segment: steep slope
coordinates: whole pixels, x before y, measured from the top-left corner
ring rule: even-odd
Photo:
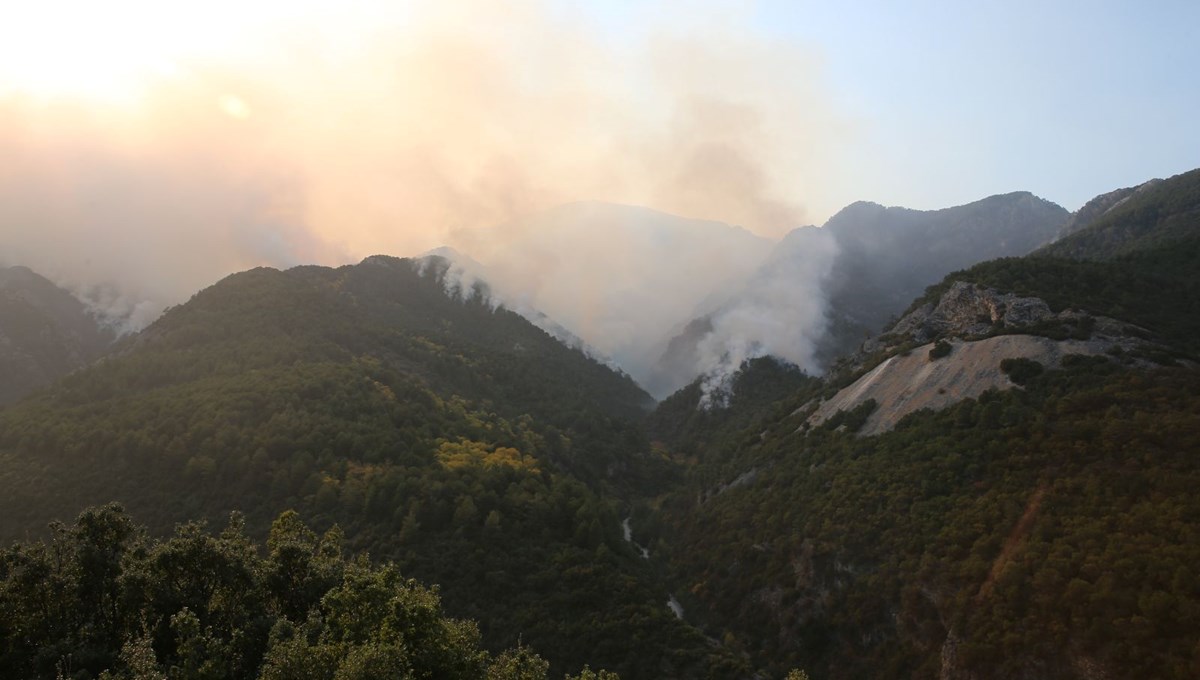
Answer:
[[[1192,487],[1200,481],[1200,467],[1193,454],[1200,442],[1200,383],[1193,370],[1126,371],[1105,358],[1072,360],[1027,380],[1024,389],[985,393],[943,411],[917,411],[887,433],[867,438],[823,428],[800,435],[803,413],[715,440],[738,443],[730,450],[706,453],[711,463],[696,466],[683,487],[634,516],[637,540],[670,563],[676,593],[690,616],[776,674],[801,665],[815,678],[1194,677],[1193,650],[1200,633],[1200,596],[1187,576],[1200,544],[1192,523],[1178,520],[1200,512]]]
[[[766,354],[780,355],[814,374],[819,374],[838,356],[854,350],[865,337],[878,332],[926,288],[954,270],[997,257],[1023,255],[1050,241],[1070,215],[1063,208],[1025,192],[994,196],[962,206],[933,211],[920,211],[862,202],[852,204],[833,216],[822,228],[802,227],[788,234],[754,273],[720,297],[710,301],[710,308],[663,344],[654,385],[677,390],[698,374],[716,372],[732,373],[745,358]],[[769,317],[775,324],[757,320]]]
[[[561,324],[530,304],[525,296],[509,294],[495,288],[490,282],[497,279],[498,275],[481,263],[468,256],[449,247],[444,246],[435,249],[418,258],[419,266],[432,266],[444,269],[443,279],[445,288],[454,295],[478,297],[480,301],[493,307],[502,306],[518,314],[568,347],[578,349],[588,356],[617,369],[615,362]]]
[[[447,295],[445,260],[411,261],[374,256],[355,266],[336,268],[259,269],[237,274],[201,292],[119,347],[114,356],[0,413],[0,509],[4,536],[19,537],[87,505],[119,499],[159,534],[194,516],[218,520],[234,509],[245,513],[248,531],[261,537],[274,515],[294,507],[322,528],[338,522],[352,547],[398,563],[406,573],[446,587],[446,611],[479,620],[486,646],[496,649],[523,641],[551,660],[556,672],[576,669],[585,661],[622,671],[622,677],[691,676],[732,662],[669,612],[666,591],[622,536],[616,507],[597,492],[622,493],[659,484],[662,468],[635,425],[650,400],[632,381],[558,342],[516,314],[484,303],[480,297]]]
[[[1189,575],[1200,539],[1188,517],[1200,516],[1193,485],[1200,481],[1200,374],[1193,358],[1200,336],[1200,240],[1177,227],[1187,206],[1160,192],[1160,200],[1137,209],[1172,227],[1169,241],[1150,228],[1122,241],[1125,253],[1099,263],[1036,255],[991,261],[951,274],[910,305],[908,316],[820,384],[795,384],[793,393],[694,437],[667,438],[667,451],[693,462],[682,484],[636,508],[632,530],[640,543],[669,563],[675,592],[691,617],[772,674],[800,665],[814,678],[1195,677],[1194,649],[1200,637],[1200,594]],[[1114,218],[1105,216],[1075,235],[1082,240]],[[651,419],[675,423],[678,408]]]
[[[857,430],[866,436],[890,430],[906,415],[921,409],[941,410],[969,398],[978,398],[987,391],[1010,389],[1022,382],[1021,373],[1010,375],[1012,366],[1025,366],[1027,372],[1061,367],[1063,361],[1082,356],[1118,356],[1124,363],[1146,365],[1152,359],[1162,360],[1169,356],[1162,345],[1148,340],[1148,331],[1117,320],[1072,309],[1055,312],[1041,299],[1007,294],[958,280],[934,303],[924,304],[897,322],[884,336],[866,342],[862,352],[849,360],[847,368],[879,364],[820,404],[806,423],[817,427],[842,412],[854,412],[870,402],[872,410]]]
[[[1025,192],[988,197],[967,205],[933,211],[918,211],[866,203],[854,203],[830,219],[825,226],[834,236],[840,249],[828,289],[834,325],[841,331],[831,334],[825,349],[828,359],[855,348],[865,332],[876,333],[893,317],[901,312],[914,297],[952,271],[989,259],[1026,254],[1052,239],[1069,215],[1063,208]]]
[[[65,290],[25,267],[0,268],[0,404],[11,402],[38,388],[48,385],[55,379],[89,364],[102,354],[115,339],[115,334],[102,326],[80,301]]]
[[[1164,246],[1178,240],[1196,236],[1200,231],[1200,168],[1164,180],[1148,182],[1106,211],[1086,227],[1040,250],[1039,254],[1077,259],[1105,260],[1142,250]]]
[[[1069,218],[1060,230],[1057,238],[1061,239],[1089,226],[1113,208],[1121,204],[1137,192],[1145,189],[1162,180],[1151,180],[1141,186],[1118,189],[1095,197],[1085,204]]]

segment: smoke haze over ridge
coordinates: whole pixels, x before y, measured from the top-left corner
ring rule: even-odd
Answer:
[[[246,16],[237,3],[214,2],[209,13],[185,18],[213,32],[212,40],[181,33],[176,53],[166,38],[153,43],[120,88],[38,90],[10,59],[0,74],[0,262],[30,265],[136,326],[226,274],[257,265],[342,264],[376,253],[410,255],[447,243],[469,254],[505,241],[504,224],[558,204],[589,199],[643,205],[681,215],[726,221],[775,238],[806,219],[802,199],[844,126],[822,97],[814,54],[762,38],[729,11],[708,22],[683,24],[678,11],[649,17],[634,35],[613,36],[580,15],[546,3],[524,2],[500,9],[487,2],[419,2],[381,10],[374,4],[297,3],[286,11]],[[152,11],[164,30],[181,27],[147,3],[123,0],[93,17],[100,40],[73,34],[77,70],[88,74],[90,56],[100,61],[126,23],[142,31],[135,12]],[[58,30],[58,23],[10,24],[9,32]],[[713,261],[704,275],[719,278],[743,266]],[[51,58],[34,50],[25,59]]]

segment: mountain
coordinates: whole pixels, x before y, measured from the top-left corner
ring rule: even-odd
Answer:
[[[1060,239],[1076,232],[1090,225],[1114,207],[1120,205],[1136,192],[1143,190],[1162,180],[1151,180],[1146,183],[1137,187],[1130,187],[1118,189],[1095,197],[1086,203],[1067,220],[1060,230],[1057,238]]]
[[[554,339],[519,315],[451,285],[446,259],[404,260],[378,256],[342,268],[257,269],[233,275],[202,291],[117,347],[108,359],[0,412],[0,533],[18,539],[55,517],[70,517],[86,506],[119,500],[158,536],[191,518],[223,523],[231,510],[242,513],[248,534],[261,538],[278,514],[294,507],[322,531],[337,523],[350,549],[395,562],[405,574],[446,587],[443,602],[449,615],[478,619],[486,648],[496,650],[524,642],[548,659],[557,675],[589,662],[622,672],[622,677],[695,677],[724,666],[735,676],[740,665],[669,611],[667,589],[621,533],[619,499],[657,488],[672,473],[635,424],[653,403],[631,380]]]
[[[11,402],[70,372],[86,366],[103,354],[115,339],[115,334],[100,323],[75,296],[28,268],[18,266],[0,269],[0,404]]]
[[[514,309],[536,309],[646,385],[661,350],[657,343],[704,304],[706,298],[743,280],[770,253],[771,242],[744,229],[712,221],[688,219],[640,207],[594,202],[566,204],[492,229],[458,232],[451,244],[486,268],[486,277],[493,294]]]
[[[665,454],[687,462],[684,480],[633,509],[633,539],[666,562],[671,584],[692,621],[752,658],[765,676],[802,666],[813,678],[1195,677],[1195,641],[1200,638],[1200,596],[1190,566],[1200,555],[1200,538],[1187,518],[1199,515],[1200,392],[1200,228],[1192,220],[1184,182],[1152,186],[1060,242],[1088,260],[1057,257],[1057,244],[1031,255],[989,261],[952,273],[912,302],[898,323],[835,366],[827,379],[780,381],[760,366],[746,365],[731,395],[728,413],[695,413],[696,385],[662,401],[649,423]]]
[[[800,315],[816,293],[829,338],[858,323],[879,301],[855,296],[917,281],[868,242],[873,230],[887,229],[892,250],[931,248],[943,228],[945,263],[971,250],[955,229],[975,234],[979,252],[1028,244],[1062,228],[1062,211],[1027,194],[993,197],[951,219],[857,203],[836,225],[797,230],[742,275],[706,292],[678,350],[717,360],[723,380],[702,375],[657,404],[630,379],[510,309],[527,302],[492,286],[493,266],[445,253],[408,261],[376,255],[355,266],[254,270],[230,276],[116,346],[105,358],[0,411],[0,535],[23,540],[0,557],[0,669],[46,677],[79,656],[79,677],[117,661],[253,658],[333,676],[333,665],[395,660],[396,622],[343,634],[347,601],[368,620],[399,622],[379,610],[421,601],[426,622],[477,663],[538,652],[558,678],[591,663],[630,678],[775,678],[802,667],[811,678],[1192,678],[1198,674],[1200,503],[1200,235],[1187,173],[1080,211],[1074,232],[1036,253],[977,262],[945,276],[896,310],[897,321],[817,378],[761,339],[791,337],[814,346]],[[75,525],[35,535],[39,524],[115,498],[147,523],[148,541],[114,508],[85,510]],[[439,602],[399,574],[444,586]],[[870,286],[836,287],[856,266]],[[932,272],[936,257],[920,253],[914,266]],[[265,537],[270,555],[259,561],[252,543]],[[478,646],[469,626],[446,618],[478,620]],[[376,560],[342,560],[340,547]],[[194,519],[228,527],[219,533],[188,522]],[[196,578],[185,566],[216,564]],[[840,293],[849,307],[825,307]]]
[[[729,376],[747,356],[769,353],[787,359],[813,374],[820,374],[837,356],[854,350],[867,334],[876,333],[928,287],[953,270],[996,257],[1023,255],[1050,241],[1070,215],[1065,209],[1025,192],[994,196],[962,206],[933,211],[920,211],[861,202],[847,206],[819,228],[802,227],[786,235],[757,270],[662,346],[656,379],[650,383],[652,393],[665,387],[677,389],[697,374],[717,371]],[[767,316],[777,325],[752,322]],[[711,357],[729,357],[724,365]]]
[[[962,206],[932,211],[919,211],[860,202],[843,209],[824,225],[833,235],[840,249],[829,287],[830,307],[842,321],[876,333],[928,286],[942,279],[946,274],[981,261],[1008,256],[1023,255],[1050,241],[1070,215],[1064,208],[1026,192],[996,195]]]
[[[1163,180],[1152,180],[1133,190],[1124,190],[1116,196],[1123,196],[1087,225],[1041,250],[1041,254],[1078,259],[1104,260],[1146,249],[1166,245],[1179,240],[1195,236],[1200,224],[1200,168]],[[1106,194],[1086,204],[1085,209],[1099,201],[1101,205],[1108,201]]]
[[[443,276],[447,290],[457,296],[478,297],[481,302],[493,307],[502,306],[518,314],[568,347],[579,350],[588,356],[617,370],[615,362],[546,314],[531,306],[524,296],[507,295],[493,287],[490,282],[499,278],[489,268],[470,257],[452,248],[444,246],[430,251],[417,259],[418,267],[441,267],[445,269]]]

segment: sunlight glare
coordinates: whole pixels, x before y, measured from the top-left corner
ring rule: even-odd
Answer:
[[[256,46],[282,26],[295,25],[295,19],[330,14],[333,2],[268,0],[249,3],[238,0],[217,0],[169,2],[158,0],[40,0],[7,7],[0,22],[0,96],[19,94],[44,98],[66,97],[113,103],[134,101],[152,83],[175,79],[187,70],[179,66],[195,60],[236,64],[252,57]]]

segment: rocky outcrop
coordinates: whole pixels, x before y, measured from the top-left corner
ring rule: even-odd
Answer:
[[[952,336],[967,338],[987,335],[999,326],[1007,328],[1022,328],[1045,322],[1056,317],[1045,302],[1038,298],[1027,298],[986,288],[966,282],[955,282],[936,304],[928,303],[902,318],[890,331],[889,336],[901,336],[919,343],[925,343],[939,337]],[[877,349],[870,341],[867,346]]]
[[[968,670],[959,655],[958,648],[961,641],[953,630],[948,634],[942,647],[939,680],[976,680],[976,675]]]
[[[1004,359],[1027,359],[1048,368],[1058,368],[1066,355],[1127,355],[1147,344],[1145,331],[1116,320],[1069,309],[1056,313],[1040,298],[1023,297],[964,282],[955,282],[936,304],[928,303],[902,318],[888,333],[865,343],[850,365],[865,366],[872,357],[891,353],[886,359],[817,407],[807,421],[810,426],[820,425],[840,411],[851,411],[871,399],[877,404],[858,432],[864,436],[890,431],[905,415],[924,408],[939,410],[992,389],[1008,389],[1016,386],[999,367]],[[941,356],[932,352],[936,341],[944,343]]]
[[[864,356],[893,349],[906,344],[924,344],[940,338],[979,339],[999,334],[1026,333],[1056,336],[1068,332],[1077,340],[1098,336],[1114,342],[1126,340],[1127,350],[1140,342],[1129,337],[1131,330],[1143,336],[1146,332],[1114,319],[1091,315],[1081,310],[1071,309],[1055,312],[1040,298],[1019,296],[959,280],[935,303],[927,303],[901,318],[888,332],[864,343],[860,354]]]
[[[972,342],[952,340],[950,355],[940,359],[929,359],[933,342],[889,358],[829,399],[821,403],[808,422],[813,426],[819,425],[840,411],[850,411],[871,399],[878,404],[859,430],[860,435],[874,435],[890,430],[906,415],[920,409],[940,410],[968,398],[977,398],[989,389],[1007,389],[1015,386],[999,367],[1002,360],[1016,358],[1029,359],[1049,368],[1060,366],[1064,356],[1072,354],[1099,355],[1112,346],[1106,341],[1055,340],[1031,335],[1003,335]]]

